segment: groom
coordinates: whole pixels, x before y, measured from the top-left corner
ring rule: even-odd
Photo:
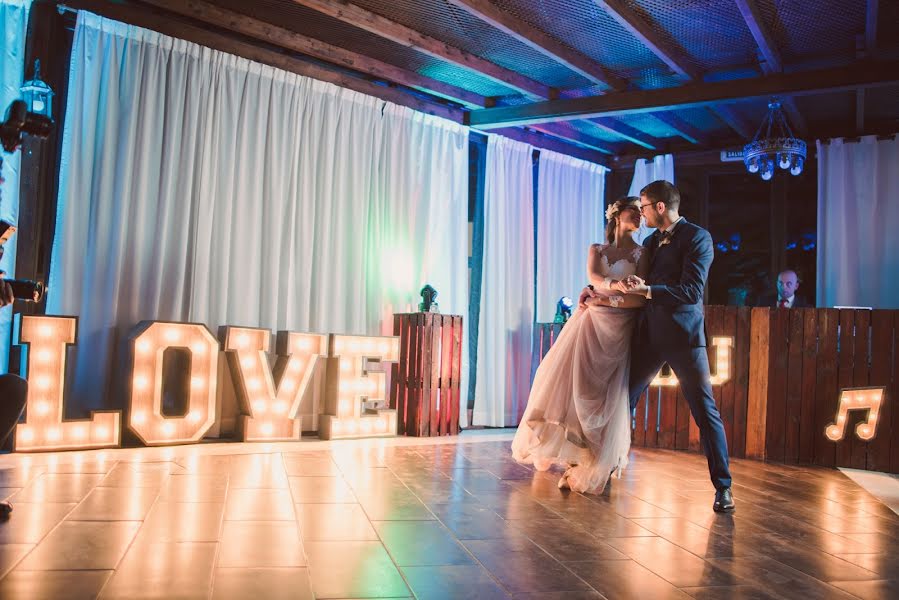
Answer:
[[[657,230],[643,242],[650,256],[650,265],[646,280],[631,275],[625,282],[622,291],[643,296],[648,299],[634,339],[629,385],[630,407],[634,410],[640,397],[665,362],[673,370],[699,429],[701,445],[707,458],[711,479],[716,491],[713,509],[717,512],[729,512],[734,510],[726,440],[723,424],[712,394],[704,321],[703,294],[714,252],[709,232],[679,216],[680,193],[672,183],[659,179],[642,188],[640,195],[640,210],[648,226]]]

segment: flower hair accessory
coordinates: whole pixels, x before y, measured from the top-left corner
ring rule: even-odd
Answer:
[[[616,208],[616,204],[615,203],[608,205],[605,215],[607,221],[610,221],[615,215],[618,212]]]

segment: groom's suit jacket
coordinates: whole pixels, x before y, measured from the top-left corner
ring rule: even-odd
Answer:
[[[714,254],[712,238],[708,231],[683,219],[676,226],[667,243],[659,246],[660,234],[657,230],[643,242],[650,255],[651,266],[646,281],[651,290],[651,298],[647,302],[644,311],[641,334],[648,343],[658,348],[706,347],[703,302],[704,289]]]

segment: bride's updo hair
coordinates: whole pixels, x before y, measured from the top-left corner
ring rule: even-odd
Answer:
[[[609,244],[614,244],[619,222],[621,221],[632,224],[635,229],[639,228],[641,220],[640,207],[640,197],[628,196],[619,199],[608,207],[606,213],[607,222],[606,233],[607,240]]]

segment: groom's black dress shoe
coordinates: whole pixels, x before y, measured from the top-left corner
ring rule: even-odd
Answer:
[[[713,506],[713,510],[716,512],[731,512],[735,509],[735,505],[730,487],[716,491],[715,500]]]

